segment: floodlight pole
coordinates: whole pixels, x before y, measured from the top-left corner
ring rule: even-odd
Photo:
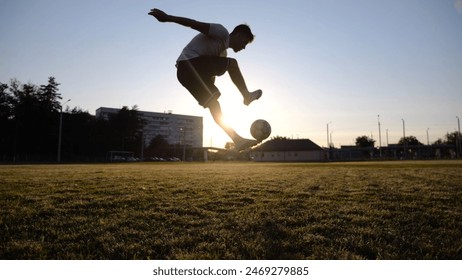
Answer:
[[[405,132],[405,121],[404,119],[400,119],[402,120],[403,130],[403,156],[405,160],[406,158],[406,141],[405,137],[406,139]]]
[[[376,116],[378,117],[378,121],[379,137],[379,155],[381,159],[382,157],[382,152],[381,145],[382,147],[381,138],[381,128],[380,119],[380,115]]]
[[[457,137],[458,147],[458,156],[460,159],[461,153],[461,139],[460,124],[460,120],[458,116],[456,116],[458,124],[458,133]]]
[[[427,140],[427,146],[431,145],[429,143],[429,129],[431,128],[427,128],[426,132]]]
[[[327,160],[331,159],[330,158],[330,154],[329,156],[330,152],[329,133],[329,124],[332,122],[328,122],[327,125]]]
[[[387,148],[389,144],[388,133],[388,127],[386,130],[386,138]]]
[[[331,146],[329,144],[329,124],[332,122],[328,122],[330,123],[327,123],[327,147]]]
[[[330,135],[330,147],[334,147],[332,139],[333,130],[332,132],[331,130]]]
[[[57,162],[60,163],[61,161],[61,152],[62,134],[62,109],[65,104],[71,101],[71,99],[68,99],[66,102],[60,105],[60,112],[59,127],[58,144],[57,158]]]

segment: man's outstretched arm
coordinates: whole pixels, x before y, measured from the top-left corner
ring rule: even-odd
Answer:
[[[160,22],[171,22],[179,24],[196,30],[206,35],[208,34],[210,25],[209,23],[200,22],[192,19],[170,15],[158,9],[151,9],[151,10],[148,14],[153,16],[154,17]]]

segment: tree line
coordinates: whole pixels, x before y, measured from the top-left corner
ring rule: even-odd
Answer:
[[[156,137],[148,147],[142,147],[141,136],[141,129],[144,125],[143,120],[139,117],[137,107],[124,107],[116,114],[112,115],[107,119],[98,118],[77,107],[71,109],[67,107],[64,111],[61,105],[62,96],[59,92],[59,84],[54,77],[49,77],[47,83],[43,85],[37,85],[30,83],[24,84],[13,78],[9,84],[0,83],[0,161],[7,162],[54,162],[58,160],[58,149],[60,149],[60,160],[71,162],[95,162],[107,160],[107,151],[130,151],[139,156],[143,148],[146,155],[160,153],[167,153],[171,150],[169,144],[161,137]],[[60,146],[59,141],[60,133],[62,141]]]

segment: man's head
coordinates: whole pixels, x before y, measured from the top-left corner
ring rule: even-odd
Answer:
[[[230,47],[236,52],[241,51],[239,50],[245,49],[246,45],[250,43],[254,40],[254,35],[253,35],[249,26],[244,24],[243,24],[236,26],[230,35]]]

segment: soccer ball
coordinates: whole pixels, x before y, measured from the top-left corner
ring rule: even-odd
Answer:
[[[271,127],[269,123],[265,120],[262,119],[258,119],[251,124],[250,131],[251,135],[258,141],[260,142],[269,137],[271,133]]]

